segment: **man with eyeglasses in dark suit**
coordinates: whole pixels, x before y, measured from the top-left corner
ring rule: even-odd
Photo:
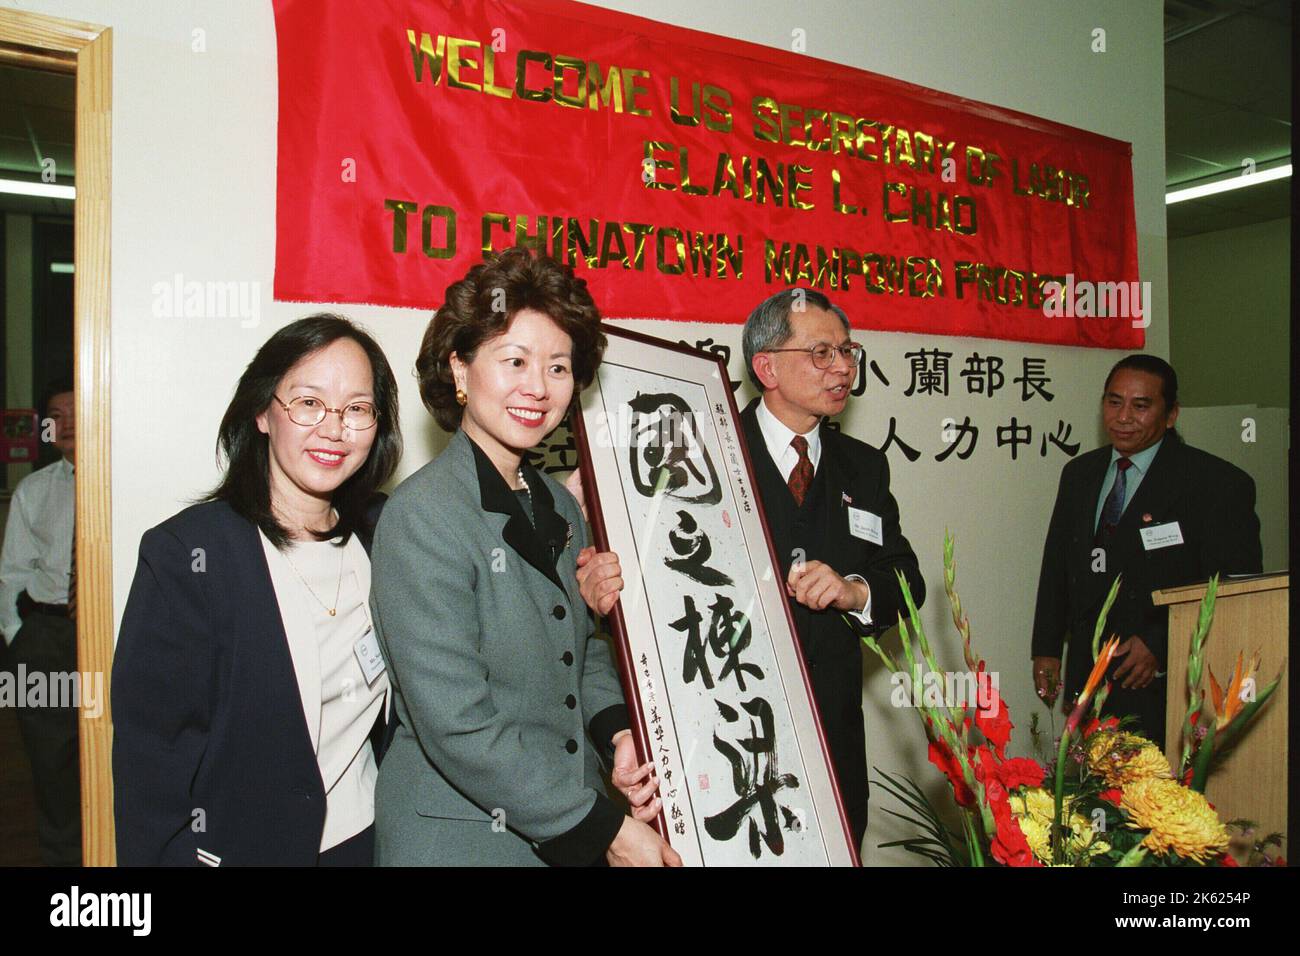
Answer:
[[[868,782],[862,702],[862,636],[889,629],[905,606],[895,571],[902,572],[918,607],[925,599],[925,586],[914,551],[901,531],[898,506],[890,490],[890,471],[885,453],[830,426],[829,420],[845,411],[862,347],[852,342],[846,313],[814,290],[789,289],[769,297],[750,314],[742,333],[747,372],[761,394],[740,413],[757,486],[768,522],[842,797],[859,848],[867,826]]]

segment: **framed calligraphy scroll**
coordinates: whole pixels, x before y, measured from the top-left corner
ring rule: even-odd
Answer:
[[[724,364],[715,355],[606,325],[609,344],[595,382],[583,394],[581,414],[573,416],[585,492],[596,546],[619,554],[625,587],[609,618],[637,744],[643,760],[656,760],[663,806],[657,827],[688,865],[857,865],[857,859],[765,520],[756,496],[750,461]]]

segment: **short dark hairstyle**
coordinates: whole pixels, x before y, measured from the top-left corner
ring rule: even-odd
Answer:
[[[1119,360],[1110,370],[1103,388],[1103,396],[1109,388],[1111,381],[1116,373],[1124,369],[1138,371],[1154,375],[1161,379],[1161,392],[1167,411],[1178,405],[1178,382],[1176,372],[1168,362],[1158,356],[1142,353],[1127,356]]]
[[[217,443],[218,462],[224,456],[227,463],[221,483],[202,500],[226,500],[237,512],[258,526],[277,548],[284,548],[290,540],[289,532],[276,519],[271,508],[269,436],[257,429],[256,418],[269,407],[284,375],[306,357],[342,338],[353,339],[368,356],[372,372],[375,404],[378,413],[376,437],[365,463],[334,492],[332,504],[339,517],[335,527],[315,534],[321,541],[342,535],[344,542],[363,525],[368,504],[376,491],[393,476],[402,452],[397,384],[383,351],[370,335],[343,316],[321,312],[298,320],[277,331],[262,345],[242,375],[220,425]]]
[[[751,381],[760,392],[766,389],[753,370],[753,358],[762,351],[782,347],[794,334],[789,319],[797,299],[803,303],[837,315],[847,332],[851,327],[845,311],[834,304],[822,293],[812,289],[790,288],[774,294],[766,299],[755,308],[746,320],[742,333],[742,341],[746,370]]]
[[[38,409],[39,417],[43,419],[48,416],[49,406],[55,396],[65,393],[75,392],[73,380],[70,375],[61,375],[47,383],[40,396]]]
[[[460,427],[463,409],[455,397],[456,388],[449,360],[453,351],[467,364],[485,341],[505,331],[519,311],[529,309],[548,315],[573,342],[572,366],[575,404],[581,391],[594,379],[606,344],[598,310],[584,280],[575,276],[572,268],[528,247],[512,247],[489,257],[447,288],[444,303],[434,314],[426,330],[415,364],[422,400],[442,429],[451,432]]]

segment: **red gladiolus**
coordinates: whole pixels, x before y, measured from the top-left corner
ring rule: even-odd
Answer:
[[[1090,719],[1083,729],[1082,734],[1084,738],[1091,736],[1094,732],[1101,731],[1107,731],[1117,729],[1119,725],[1119,720],[1115,717],[1108,717],[1103,721],[1099,721],[1096,717]]]
[[[947,776],[952,786],[957,804],[962,807],[970,807],[975,805],[975,797],[970,787],[966,784],[960,763],[944,741],[938,740],[930,743],[928,753],[930,761]]]
[[[1228,867],[1239,868],[1239,865],[1231,855],[1225,851],[1216,862],[1223,867]]]
[[[985,690],[980,693],[980,705],[975,714],[975,722],[976,726],[996,752],[1000,760],[1005,758],[1005,747],[1010,738],[1013,727],[1006,704],[1000,697],[996,688],[989,686],[986,691],[989,696],[985,698]]]
[[[985,794],[995,820],[996,831],[991,840],[990,850],[995,860],[1007,866],[1020,867],[1037,867],[1043,865],[1036,860],[1022,831],[1013,816],[1005,788],[994,779],[985,784]]]
[[[1120,805],[1122,798],[1122,790],[1118,788],[1113,788],[1104,790],[1099,793],[1099,798],[1108,802],[1116,806]]]

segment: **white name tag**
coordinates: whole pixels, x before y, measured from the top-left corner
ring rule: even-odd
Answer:
[[[368,625],[365,634],[355,643],[354,652],[368,685],[373,684],[376,678],[385,671],[385,665],[376,636]]]
[[[1140,529],[1144,549],[1149,551],[1176,545],[1180,545],[1184,543],[1179,524],[1177,521]]]
[[[847,510],[849,518],[850,531],[855,536],[877,545],[883,545],[883,526],[882,519],[877,515],[868,511],[848,505]]]

